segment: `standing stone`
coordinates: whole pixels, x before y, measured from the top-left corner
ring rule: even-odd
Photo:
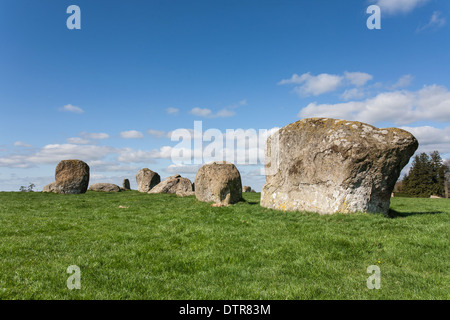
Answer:
[[[193,195],[193,189],[191,181],[187,178],[182,177],[179,175],[175,175],[165,179],[149,191],[148,193],[152,194],[163,193],[168,193],[172,194],[176,193],[177,195],[182,196]]]
[[[138,185],[138,191],[141,192],[148,192],[161,181],[160,178],[159,174],[147,168],[144,168],[139,171],[136,176],[136,180]]]
[[[321,118],[310,118],[298,121],[281,129],[267,139],[265,157],[266,181],[261,194],[261,206],[281,210],[313,211],[321,214],[363,212],[388,213],[391,193],[402,169],[418,147],[418,143],[414,136],[408,132],[397,128],[379,129],[367,124],[359,122]]]
[[[251,192],[252,190],[250,186],[244,186],[242,190],[242,192]]]
[[[92,184],[89,188],[89,190],[93,191],[104,192],[120,192],[121,190],[119,186],[114,184],[108,183],[95,183],[97,184]]]
[[[85,193],[87,190],[89,182],[90,172],[89,166],[84,162],[80,160],[64,160],[59,162],[55,170],[55,182],[45,186],[43,189],[43,192],[51,192],[63,194],[78,194]]]
[[[124,190],[131,190],[130,183],[129,179],[124,179],[123,182],[122,186]]]
[[[215,204],[226,205],[236,203],[242,199],[242,186],[240,174],[234,164],[226,162],[212,162],[214,163],[207,164],[201,167],[198,171],[195,178],[195,193],[197,200],[205,202],[214,202]]]

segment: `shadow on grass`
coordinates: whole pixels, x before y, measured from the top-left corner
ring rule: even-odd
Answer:
[[[417,212],[401,212],[391,209],[389,209],[388,217],[390,218],[394,218],[405,217],[416,215],[431,214],[441,214],[446,213],[448,212],[440,211],[435,211]]]

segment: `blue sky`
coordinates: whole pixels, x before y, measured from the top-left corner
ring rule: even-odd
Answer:
[[[170,139],[170,133],[179,128],[194,129],[194,121],[202,121],[203,130],[215,128],[224,133],[229,129],[274,130],[305,117],[322,116],[361,121],[380,127],[402,127],[413,133],[419,140],[420,152],[438,150],[444,158],[450,158],[450,2],[445,0],[348,0],[344,1],[256,0],[111,1],[57,0],[28,1],[20,0],[0,0],[0,190],[18,191],[20,186],[35,183],[38,190],[54,180],[54,168],[61,159],[80,158],[91,166],[91,182],[111,182],[119,184],[127,177],[136,188],[135,175],[140,168],[148,167],[165,177],[178,173],[193,180],[198,165],[174,165],[170,156],[179,143]],[[265,178],[259,174],[261,165],[238,165],[244,184],[260,190]],[[381,30],[369,30],[366,25],[368,5],[377,4],[381,9]],[[81,30],[68,30],[66,8],[73,3],[81,8]]]

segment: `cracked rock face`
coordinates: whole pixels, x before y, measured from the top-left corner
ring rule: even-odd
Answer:
[[[43,192],[51,192],[63,194],[78,194],[85,193],[88,187],[90,175],[90,169],[88,165],[84,162],[80,160],[61,160],[58,164],[55,170],[55,181],[48,185],[43,188]]]
[[[175,193],[180,196],[184,196],[193,195],[193,189],[191,181],[187,178],[182,177],[179,175],[175,175],[165,179],[149,191],[148,193],[152,194],[163,193],[168,193],[173,194]]]
[[[120,192],[121,190],[119,186],[114,184],[108,183],[97,183],[91,185],[88,190],[92,191],[103,192]]]
[[[242,185],[240,173],[234,164],[223,161],[221,162],[212,162],[201,167],[198,171],[195,178],[195,193],[197,200],[204,202],[213,202],[216,204],[227,205],[236,203],[240,201],[242,197]]]
[[[280,210],[317,212],[321,214],[362,212],[381,213],[388,213],[391,194],[402,169],[418,147],[418,143],[414,136],[407,131],[396,128],[379,129],[370,125],[359,122],[324,118],[307,118],[288,125],[269,137],[266,144],[265,159],[266,181],[261,194],[261,206]]]
[[[160,183],[161,180],[159,174],[147,168],[146,168],[139,170],[136,176],[136,180],[138,187],[138,191],[147,193],[155,186]]]

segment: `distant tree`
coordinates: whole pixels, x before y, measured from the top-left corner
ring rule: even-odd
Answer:
[[[438,151],[435,151],[430,154],[430,162],[432,173],[432,182],[433,180],[432,189],[432,194],[443,196],[445,195],[445,185],[446,175],[449,171],[449,167],[445,165]]]
[[[30,183],[28,187],[22,186],[20,187],[19,191],[24,192],[34,192],[35,184],[31,183]]]
[[[424,153],[415,156],[409,173],[404,176],[402,186],[402,192],[406,193],[412,196],[419,197],[429,197],[430,195],[445,196],[445,183],[446,175],[449,171],[449,167],[443,162],[437,150],[428,155]]]

